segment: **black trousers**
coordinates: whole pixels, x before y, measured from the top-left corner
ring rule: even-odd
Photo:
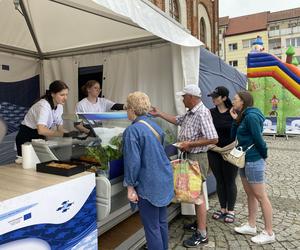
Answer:
[[[32,139],[45,139],[45,136],[39,135],[37,129],[32,129],[26,126],[21,124],[20,127],[20,128],[15,140],[16,141],[17,153],[18,156],[22,156],[22,150],[21,148],[22,144],[26,143],[27,142],[31,142]]]
[[[235,205],[237,194],[236,178],[238,170],[238,168],[224,160],[220,154],[212,151],[208,151],[208,158],[210,167],[216,179],[217,185],[217,192],[221,208],[228,209],[229,211],[233,211]]]

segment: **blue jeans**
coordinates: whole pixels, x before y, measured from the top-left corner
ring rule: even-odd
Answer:
[[[240,169],[240,176],[246,178],[249,184],[260,184],[265,182],[265,161],[262,159],[259,160],[254,162],[247,162],[246,161],[245,168]]]
[[[167,210],[167,206],[161,207],[157,207],[153,205],[147,200],[140,197],[138,203],[139,211],[142,221],[144,228],[147,244],[148,250],[168,250],[168,233]]]

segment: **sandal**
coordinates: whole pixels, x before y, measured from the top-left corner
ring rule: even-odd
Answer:
[[[224,218],[224,222],[227,223],[233,223],[235,220],[235,214],[229,213],[227,213]]]
[[[218,220],[224,219],[226,217],[227,213],[225,213],[219,210],[219,211],[214,212],[212,216],[213,219]]]

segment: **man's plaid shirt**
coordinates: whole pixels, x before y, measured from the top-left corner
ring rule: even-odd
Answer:
[[[209,139],[217,139],[218,135],[214,126],[210,111],[210,110],[206,108],[202,102],[200,103],[183,115],[176,116],[176,124],[181,127],[178,138],[178,142],[185,141],[196,141],[202,138]],[[206,152],[208,148],[205,146],[200,146],[198,147],[193,147],[190,152],[193,153]]]

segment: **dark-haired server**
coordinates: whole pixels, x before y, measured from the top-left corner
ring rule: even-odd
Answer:
[[[50,84],[49,88],[44,96],[30,108],[28,112],[25,116],[20,126],[20,128],[16,138],[17,155],[22,157],[21,145],[34,139],[43,139],[47,137],[62,137],[64,133],[62,116],[63,112],[63,106],[67,100],[68,92],[68,86],[64,82],[60,81],[55,81]]]

